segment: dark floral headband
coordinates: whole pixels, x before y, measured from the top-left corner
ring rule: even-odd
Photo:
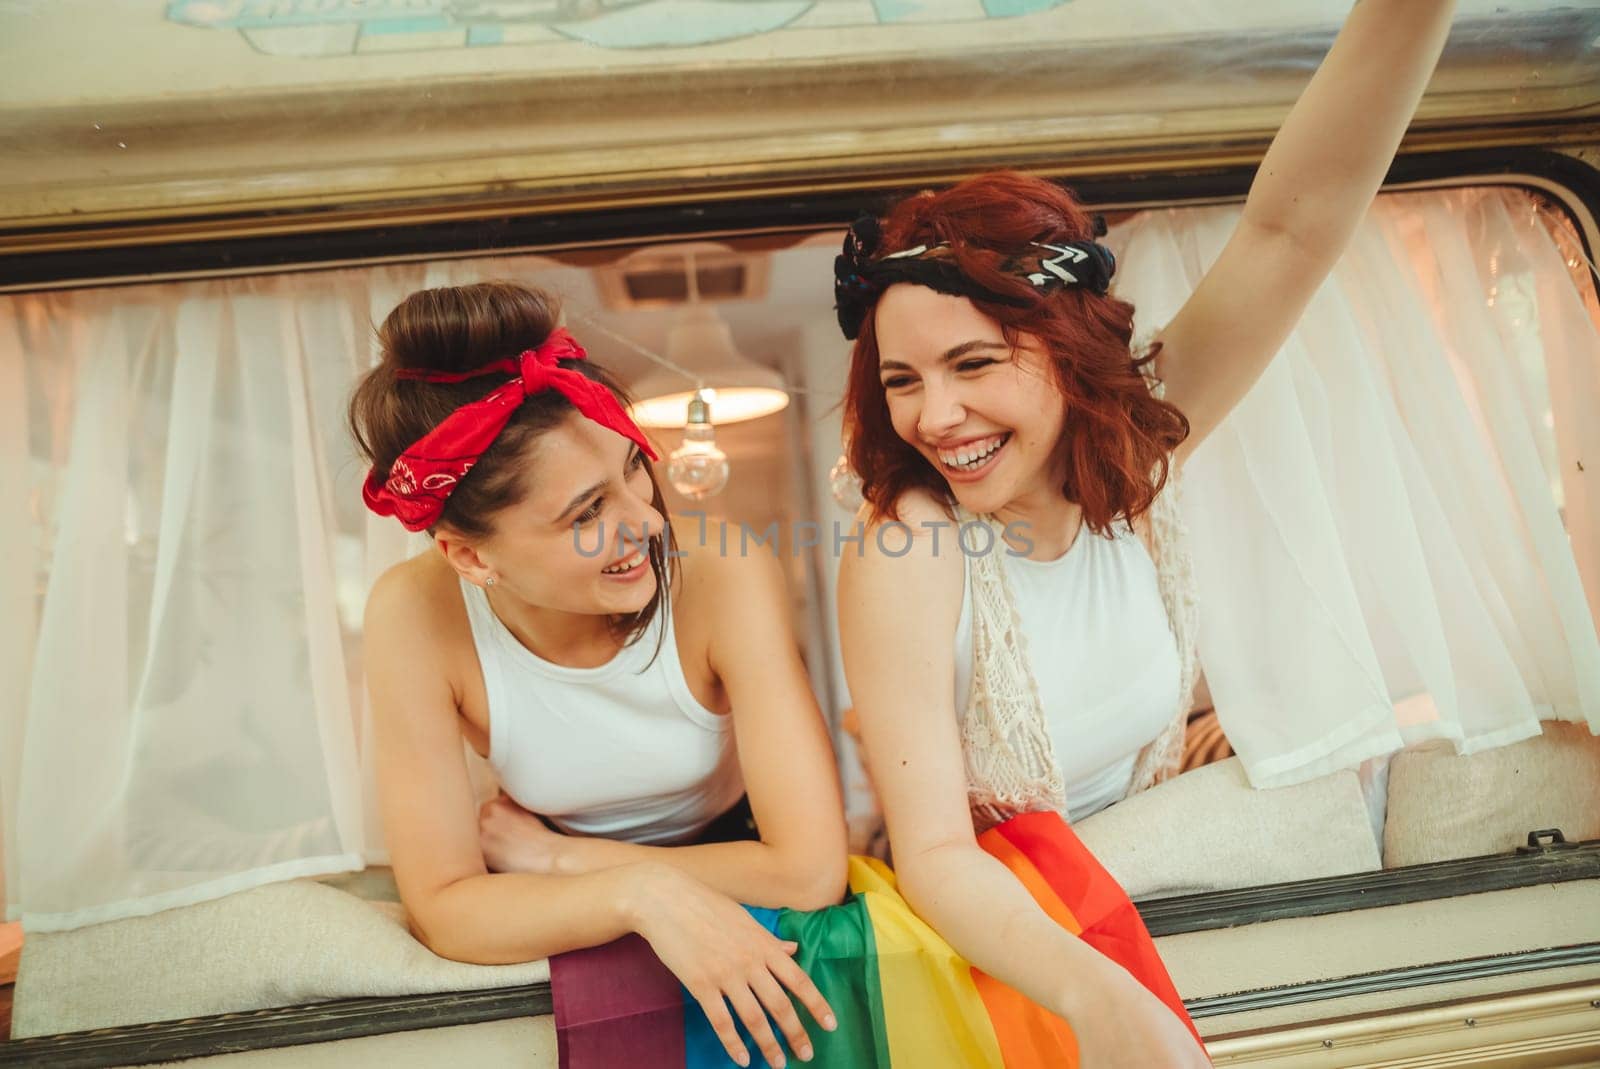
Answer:
[[[943,293],[1017,306],[1025,303],[1012,295],[995,293],[964,274],[950,254],[950,244],[924,245],[879,256],[883,236],[880,221],[865,214],[850,226],[834,265],[836,312],[845,339],[855,340],[862,323],[884,290],[899,282],[915,283]],[[1115,258],[1109,249],[1095,241],[1031,242],[1025,249],[1002,260],[998,269],[1026,280],[1041,294],[1072,286],[1085,287],[1098,294],[1106,293],[1115,270]],[[1103,223],[1096,219],[1096,234],[1103,233]]]

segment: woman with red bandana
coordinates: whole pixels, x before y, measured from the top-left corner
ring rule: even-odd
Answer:
[[[616,385],[557,324],[557,308],[545,295],[512,284],[481,284],[413,293],[389,315],[379,331],[383,361],[360,384],[350,404],[351,425],[373,468],[363,492],[367,506],[433,538],[433,549],[389,569],[375,584],[366,609],[365,656],[386,841],[412,931],[441,957],[486,964],[529,961],[640,934],[700,1005],[734,1060],[749,1063],[734,1026],[735,1013],[773,1066],[783,1061],[770,1019],[803,1061],[812,1050],[790,995],[827,1029],[831,1009],[781,942],[740,905],[817,910],[840,900],[847,854],[840,794],[828,738],[792,637],[784,578],[771,554],[730,555],[674,545],[647,440],[624,412]],[[462,741],[491,762],[509,799],[487,806],[481,834]]]
[[[1335,263],[1378,189],[1443,46],[1453,5],[1446,0],[1361,0],[1263,159],[1233,237],[1180,312],[1151,338],[1134,341],[1133,307],[1106,293],[1116,263],[1078,202],[1054,184],[1018,175],[989,175],[901,201],[883,220],[858,221],[835,268],[839,319],[854,347],[844,409],[850,461],[863,483],[864,549],[843,555],[838,589],[844,664],[905,899],[969,962],[1070,1022],[1086,1066],[1204,1065],[1190,1031],[1142,984],[1053,919],[978,838],[1025,814],[1081,818],[1173,772],[1194,676],[1192,610],[1170,484],[1192,451],[1245,394],[1283,342]]]

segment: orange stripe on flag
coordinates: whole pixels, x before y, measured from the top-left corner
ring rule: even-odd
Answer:
[[[975,987],[985,1007],[998,1041],[1005,1069],[1079,1069],[1080,1063],[1076,1038],[1069,1024],[1062,1018],[1045,1010],[1009,986],[973,967],[971,972]]]
[[[995,828],[991,828],[978,837],[979,846],[1002,862],[1009,871],[1020,881],[1043,910],[1058,924],[1075,935],[1081,935],[1082,927],[1076,917],[1026,855]]]
[[[1204,1044],[1135,907],[1119,885],[1057,813],[1027,813],[985,832],[979,843],[998,857],[1001,853],[987,843],[990,835],[1001,839],[1029,864],[1033,872],[1081,925],[1081,938],[1094,949],[1124,967],[1183,1021],[1199,1044]],[[1030,884],[1030,892],[1043,903],[1039,893]]]

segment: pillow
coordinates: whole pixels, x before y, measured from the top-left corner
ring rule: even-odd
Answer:
[[[1529,831],[1559,828],[1569,841],[1600,838],[1600,739],[1581,724],[1548,721],[1539,737],[1461,757],[1442,743],[1394,754],[1389,769],[1387,815],[1384,830],[1384,865],[1391,868],[1450,859],[1506,853],[1526,842]]]
[[[266,885],[198,904],[63,932],[27,932],[14,995],[12,1034],[14,1038],[299,1004],[327,999],[474,990],[536,983],[550,977],[547,961],[493,966],[460,963],[435,956],[408,932],[398,903],[372,902],[310,879]]]
[[[1357,774],[1343,770],[1291,787],[1257,790],[1249,785],[1239,759],[1235,757],[1190,771],[1101,811],[1073,826],[1083,841],[1134,899],[1147,899],[1378,870],[1380,859]]]

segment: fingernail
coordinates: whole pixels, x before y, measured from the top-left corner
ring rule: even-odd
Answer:
[[[786,1064],[786,1060],[780,1052],[776,1060],[773,1064],[773,1069],[785,1069]]]
[[[742,1067],[748,1067],[750,1063],[750,1058],[748,1052],[744,1051],[737,1052],[735,1060]]]
[[[812,1046],[806,1043],[800,1047],[797,1053],[801,1060],[808,1062],[813,1059],[814,1053]]]
[[[833,1031],[837,1029],[837,1021],[833,1014],[827,1014],[822,1022],[824,1028],[829,1031]]]

